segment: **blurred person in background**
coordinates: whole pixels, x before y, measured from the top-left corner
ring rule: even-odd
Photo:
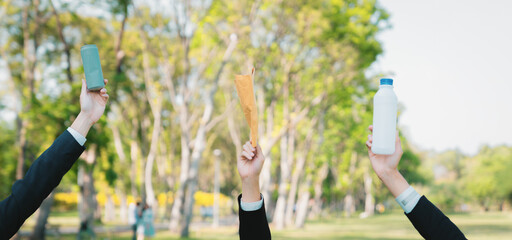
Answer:
[[[128,222],[130,226],[132,229],[132,239],[135,240],[136,238],[137,220],[137,206],[141,204],[138,202],[137,201],[137,205],[133,202],[129,204],[128,211]]]
[[[154,219],[154,215],[151,207],[146,203],[143,209],[142,215],[142,219],[144,227],[144,236],[150,238],[154,237],[155,235],[154,222],[153,224]]]
[[[136,230],[137,240],[143,240],[144,238],[144,230],[143,213],[144,209],[141,203],[142,202],[137,202],[136,213]]]

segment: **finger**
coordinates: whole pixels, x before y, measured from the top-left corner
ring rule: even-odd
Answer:
[[[255,155],[252,149],[250,148],[252,148],[250,144],[249,144],[245,146],[245,151],[252,157]]]
[[[101,94],[106,94],[107,92],[106,88],[102,88],[100,91]]]
[[[261,148],[259,144],[257,144],[257,148],[256,146],[257,150],[257,152],[263,153],[262,152]]]
[[[105,101],[108,101],[109,97],[109,95],[107,94],[103,94],[102,96]]]
[[[366,145],[369,147],[373,146],[372,145],[372,141],[371,140],[367,140],[369,141],[366,141]]]
[[[372,132],[373,132],[373,125],[371,125],[367,128]]]
[[[85,79],[82,79],[82,82],[81,93],[84,94],[87,92],[87,85]]]
[[[265,158],[261,149],[260,145],[258,144],[257,144],[255,153],[255,157],[256,155],[258,159],[263,159],[264,162]]]
[[[252,146],[252,142],[249,146],[252,152],[253,152],[257,149],[256,148]]]
[[[242,155],[249,160],[252,160],[252,156],[250,156],[248,152],[244,151],[243,150]]]
[[[243,147],[244,151],[249,152],[251,152],[251,150],[249,146],[251,144],[245,144]]]
[[[104,84],[107,85],[108,81],[108,79],[104,79]]]

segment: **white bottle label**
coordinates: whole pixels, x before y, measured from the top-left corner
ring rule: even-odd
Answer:
[[[395,151],[396,124],[397,114],[397,101],[392,89],[380,89],[374,98],[373,132],[372,152],[376,154],[393,154]],[[385,93],[379,94],[380,91],[391,91]]]

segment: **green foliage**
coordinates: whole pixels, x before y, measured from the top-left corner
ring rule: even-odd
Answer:
[[[417,154],[413,152],[409,145],[406,141],[405,138],[401,137],[403,150],[403,154],[398,167],[399,171],[410,184],[427,184],[429,179],[418,170],[421,166],[421,162],[420,158]]]
[[[471,159],[471,164],[469,167],[465,185],[468,191],[480,204],[486,210],[493,206],[500,205],[505,201],[511,201],[510,197],[512,193],[512,184],[510,180],[510,174],[512,171],[512,148],[503,146],[499,146],[493,148],[487,147],[483,147],[477,155]]]
[[[460,187],[458,182],[449,182],[447,183],[442,183],[433,185],[430,189],[428,197],[432,202],[434,202],[437,207],[444,211],[452,211],[462,203],[464,202],[465,198],[464,199],[465,193]]]
[[[15,176],[16,166],[16,152],[11,149],[15,146],[15,135],[16,133],[13,128],[8,126],[10,125],[5,122],[0,120],[0,164],[1,168],[0,173],[0,199],[3,199],[9,195],[11,191],[11,187],[13,183],[12,178],[13,180]]]

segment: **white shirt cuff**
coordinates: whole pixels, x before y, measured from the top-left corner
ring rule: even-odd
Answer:
[[[415,191],[415,190],[412,186],[408,186],[410,187],[408,188],[403,192],[395,199],[402,208],[406,214],[410,213],[414,208],[417,204],[421,197],[421,195]]]
[[[87,139],[78,132],[70,127],[68,127],[67,130],[75,139],[82,147],[84,145]]]
[[[260,192],[260,194],[261,200],[260,200],[256,202],[244,202],[242,196],[241,203],[242,204],[240,204],[243,211],[255,211],[260,209],[263,205],[263,197]]]

